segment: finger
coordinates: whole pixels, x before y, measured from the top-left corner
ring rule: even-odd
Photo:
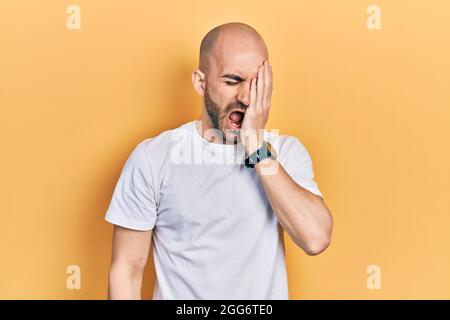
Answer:
[[[257,96],[256,109],[259,111],[261,111],[263,107],[262,105],[263,101],[264,81],[264,65],[261,65],[258,69],[257,88]]]
[[[271,105],[272,92],[273,90],[273,77],[272,66],[273,65],[269,64],[270,83],[270,87],[269,94],[268,98]]]
[[[263,109],[270,108],[271,103],[270,98],[270,93],[272,85],[272,81],[270,71],[270,66],[268,61],[266,60],[264,65],[265,69],[264,75],[265,83],[264,91],[263,104]]]
[[[249,107],[255,108],[256,106],[256,79],[252,79],[251,81],[250,88],[250,105]]]

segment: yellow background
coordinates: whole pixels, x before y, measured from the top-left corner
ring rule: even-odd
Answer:
[[[255,27],[267,41],[274,74],[274,92],[268,128],[279,128],[282,133],[298,136],[311,153],[318,184],[334,217],[333,243],[322,255],[308,257],[286,237],[290,299],[335,298],[377,299],[398,298],[450,298],[450,141],[450,1],[260,1],[105,1],[5,0],[0,9],[0,77],[1,132],[0,185],[0,298],[104,299],[106,295],[112,228],[103,218],[124,161],[138,142],[199,117],[201,101],[192,88],[191,73],[197,66],[198,48],[205,33],[216,25],[231,21],[242,21]],[[368,30],[366,8],[371,4],[379,5],[382,11],[382,30]],[[81,30],[68,30],[66,9],[72,3],[81,7]],[[68,290],[66,269],[70,264],[81,267],[81,290]],[[378,265],[381,269],[381,290],[369,290],[366,285],[368,265]],[[145,278],[144,297],[150,299],[154,281],[151,257]]]

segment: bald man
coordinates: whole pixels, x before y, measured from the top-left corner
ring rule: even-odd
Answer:
[[[332,218],[315,181],[311,159],[306,149],[298,138],[265,131],[271,105],[272,83],[272,69],[268,59],[268,50],[261,36],[251,27],[242,23],[228,23],[212,29],[203,39],[200,48],[199,68],[192,73],[193,88],[203,97],[203,109],[199,118],[138,143],[126,162],[116,185],[105,219],[114,225],[112,259],[109,275],[108,298],[113,299],[140,299],[143,272],[152,240],[156,277],[153,299],[288,299],[288,293],[283,232],[287,233],[296,245],[309,255],[317,255],[327,248],[331,240]]]

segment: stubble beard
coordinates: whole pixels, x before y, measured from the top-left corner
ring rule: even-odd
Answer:
[[[205,91],[204,101],[206,110],[209,117],[214,128],[218,134],[220,134],[219,138],[221,138],[223,143],[227,143],[227,141],[234,144],[238,143],[240,139],[239,130],[226,129],[223,123],[224,119],[221,115],[221,111],[220,107],[217,103],[212,100],[209,94],[208,86],[206,86]]]

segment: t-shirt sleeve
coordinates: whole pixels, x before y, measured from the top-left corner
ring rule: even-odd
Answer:
[[[152,174],[150,159],[142,143],[137,145],[128,158],[122,169],[121,173],[114,190],[110,204],[104,220],[116,225],[131,229],[144,231],[153,229],[156,221],[157,214],[154,178]]]
[[[280,150],[284,153],[280,155],[280,163],[293,180],[302,187],[313,193],[324,198],[314,179],[314,172],[311,158],[307,150],[297,137],[288,137],[283,148]]]

